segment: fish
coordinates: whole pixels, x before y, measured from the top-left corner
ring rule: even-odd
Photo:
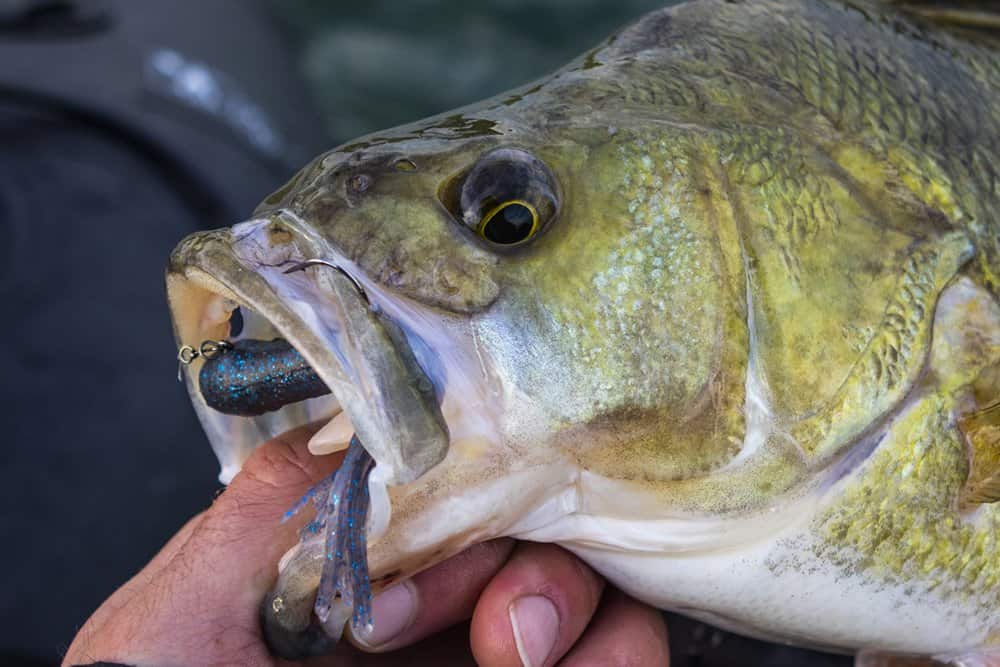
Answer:
[[[315,158],[238,225],[188,236],[171,254],[166,281],[184,380],[227,482],[260,442],[305,422],[326,422],[308,446],[317,455],[348,448],[350,465],[316,492],[318,516],[286,558],[261,614],[273,650],[287,657],[327,651],[348,623],[364,627],[369,596],[484,540],[503,536],[562,545],[632,597],[750,636],[861,656],[862,664],[906,654],[965,664],[997,657],[1000,643],[1000,196],[996,163],[1000,141],[1000,15],[990,3],[851,0],[699,0],[650,13],[543,80],[470,106],[351,141]],[[340,525],[353,525],[347,567],[368,568],[354,579],[327,563]],[[236,353],[253,371],[218,361]]]

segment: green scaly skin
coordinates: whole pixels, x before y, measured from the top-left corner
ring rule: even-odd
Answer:
[[[1000,320],[993,317],[1000,288],[1000,194],[993,162],[1000,142],[1000,60],[994,50],[915,23],[879,3],[806,0],[702,1],[648,16],[543,82],[441,117],[367,137],[320,157],[259,208],[258,218],[289,211],[309,225],[279,242],[318,236],[389,291],[468,322],[505,381],[545,416],[551,435],[546,443],[594,474],[622,481],[668,514],[745,515],[813,490],[852,445],[879,434],[882,445],[827,500],[809,526],[815,558],[889,584],[904,582],[923,594],[970,599],[990,616],[1000,609],[1000,551],[994,543],[1000,514],[994,505],[959,507],[970,459],[958,418],[1000,399],[996,380],[1000,354]],[[461,225],[448,205],[449,186],[485,152],[500,145],[528,149],[548,164],[562,189],[558,218],[527,246],[499,254]],[[750,460],[728,467],[746,443],[748,372],[756,378],[773,427]],[[934,322],[939,295],[961,279],[978,295],[973,306],[940,315],[936,324],[977,333],[946,342]],[[439,484],[413,492],[415,509],[462,488]],[[372,179],[363,193],[351,189],[359,173]],[[399,157],[413,161],[415,170],[397,168]]]

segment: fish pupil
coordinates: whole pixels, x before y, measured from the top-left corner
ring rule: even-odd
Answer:
[[[486,239],[494,243],[507,245],[521,242],[530,236],[535,226],[534,215],[530,209],[521,203],[511,203],[501,209],[488,221],[483,230],[483,234]]]

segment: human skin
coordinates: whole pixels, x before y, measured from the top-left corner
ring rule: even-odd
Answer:
[[[350,637],[355,649],[339,648],[335,656],[294,663],[272,658],[261,637],[258,605],[273,584],[280,556],[295,543],[301,522],[280,523],[285,511],[310,487],[334,472],[343,455],[312,456],[305,445],[317,427],[306,425],[262,445],[210,508],[188,521],[143,570],[116,591],[85,623],[65,655],[63,666],[109,661],[133,665],[282,665],[365,664],[362,652],[383,653],[422,643],[400,656],[400,663],[442,656],[449,648],[434,639],[422,641],[462,621],[471,619],[469,640],[473,656],[480,665],[666,665],[669,660],[666,629],[660,613],[607,586],[601,577],[571,554],[556,546],[499,539],[476,546],[382,593],[374,602],[375,631],[366,638]],[[515,617],[521,640],[515,638]]]

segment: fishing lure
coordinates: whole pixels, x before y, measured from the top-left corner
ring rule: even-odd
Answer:
[[[329,394],[330,390],[297,350],[284,339],[269,340],[207,341],[196,351],[189,347],[182,348],[180,361],[189,363],[197,356],[202,356],[205,361],[199,373],[199,387],[206,404],[213,409],[229,415],[256,416],[277,410],[286,405]]]
[[[366,523],[369,504],[368,477],[375,463],[355,435],[351,440],[343,463],[334,474],[308,491],[299,502],[285,514],[285,521],[295,515],[311,501],[316,506],[316,517],[302,529],[301,538],[304,543],[324,535],[324,563],[314,608],[317,618],[325,623],[338,602],[351,613],[352,628],[357,632],[370,630],[373,622],[371,611],[371,589],[367,562]]]

